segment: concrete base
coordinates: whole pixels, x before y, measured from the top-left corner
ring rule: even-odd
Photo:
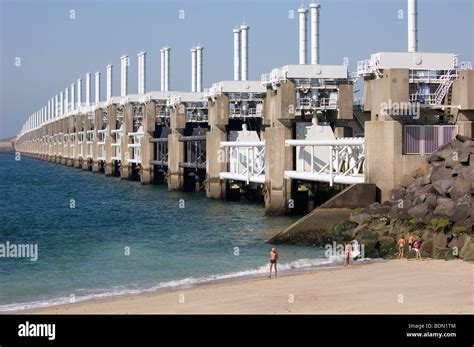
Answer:
[[[66,164],[67,166],[72,167],[73,165],[73,160],[71,159],[67,159]]]
[[[467,137],[474,138],[474,122],[472,121],[458,121],[456,124],[458,125],[459,135],[465,136]]]
[[[220,142],[226,140],[226,133],[218,128],[216,128],[206,133],[206,159],[207,157],[206,166],[206,197],[213,199],[225,199],[225,183],[221,181],[219,176],[220,172],[226,171],[227,164],[224,159],[224,150],[220,148]]]
[[[61,158],[60,162],[62,166],[63,165],[67,165],[66,164],[67,159],[65,158]]]
[[[285,147],[285,139],[291,139],[292,132],[290,127],[273,127],[265,129],[265,139],[266,143],[265,156],[265,187],[266,191],[265,198],[265,213],[271,215],[285,215],[288,211],[288,201],[291,196],[291,182],[284,179],[284,171],[292,168],[292,147]]]
[[[179,167],[179,162],[184,161],[184,147],[183,143],[179,141],[181,134],[173,134],[168,134],[168,149],[169,153],[168,158],[168,189],[173,190],[182,190],[184,181],[183,173],[183,169]]]
[[[106,163],[104,166],[105,176],[112,176],[113,174],[113,163]]]
[[[149,167],[145,169],[143,167],[140,171],[140,178],[141,184],[150,184],[154,182],[154,172],[152,167]]]
[[[122,164],[120,168],[120,175],[121,179],[127,179],[127,180],[131,178],[130,167],[128,165],[124,165]]]
[[[99,172],[99,162],[95,161],[92,164],[92,172],[96,173]]]
[[[74,168],[82,168],[82,160],[80,159],[74,159],[73,164]]]

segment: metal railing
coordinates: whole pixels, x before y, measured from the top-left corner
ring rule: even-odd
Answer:
[[[132,142],[130,145],[129,143],[127,148],[132,149],[131,156],[128,160],[128,162],[138,164],[142,163],[141,162],[141,142],[144,136],[144,132],[143,131],[140,131],[136,132],[128,133],[128,136],[131,138]]]
[[[307,150],[309,146],[310,156],[309,169],[305,165],[303,170],[285,171],[285,178],[312,181],[328,182],[331,187],[334,183],[343,184],[365,183],[365,179],[362,171],[365,157],[364,150],[365,138],[342,138],[334,140],[285,140],[285,146],[291,146],[296,147],[297,151]],[[315,147],[321,147],[328,151],[329,155],[329,160],[324,161],[315,154]]]
[[[98,160],[106,161],[105,160],[105,140],[107,129],[100,129],[102,130],[98,130]]]
[[[120,161],[121,159],[121,145],[122,131],[122,127],[118,129],[111,130],[113,141],[111,145],[112,149],[112,155],[111,159],[114,160]]]
[[[265,183],[265,141],[251,142],[234,141],[232,142],[221,142],[220,147],[226,149],[226,158],[228,161],[228,172],[220,172],[220,179],[226,179],[246,182],[247,184],[252,183]]]

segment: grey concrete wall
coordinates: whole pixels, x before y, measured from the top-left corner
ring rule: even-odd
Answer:
[[[128,159],[131,158],[131,152],[129,148],[128,149],[128,144],[131,144],[131,140],[127,133],[133,132],[133,121],[134,109],[133,104],[129,103],[124,106],[123,115],[123,132],[121,140],[121,158],[120,177],[123,179],[130,179],[131,175],[130,169],[131,169]]]
[[[153,174],[154,173],[152,165],[150,165],[150,160],[153,160],[153,144],[149,142],[154,136],[155,127],[155,123],[156,105],[154,101],[150,101],[145,104],[144,118],[143,121],[143,127],[144,135],[141,142],[141,167],[140,176],[142,184],[147,184],[152,183],[154,179]]]
[[[105,172],[105,176],[111,176],[113,173],[113,163],[111,158],[113,152],[111,144],[112,144],[112,130],[115,130],[116,126],[116,116],[117,110],[116,105],[112,104],[107,106],[107,120],[108,124],[105,139],[105,166],[104,170]]]
[[[353,119],[353,84],[339,84],[339,90],[338,109],[337,119],[342,119],[349,120]]]
[[[206,197],[214,199],[223,199],[225,196],[225,186],[219,177],[220,172],[226,171],[227,165],[224,154],[224,149],[220,148],[220,141],[226,141],[227,137],[227,133],[218,127],[214,127],[210,131],[206,133]]]

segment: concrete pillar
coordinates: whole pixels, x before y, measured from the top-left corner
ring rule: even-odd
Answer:
[[[83,115],[79,114],[76,114],[75,120],[76,124],[76,131],[75,150],[76,154],[73,162],[73,166],[76,168],[82,168],[82,160],[84,159],[79,157],[79,132],[83,132],[83,128],[82,119]]]
[[[380,190],[382,202],[388,199],[388,191],[394,188],[400,180],[403,175],[402,150],[403,143],[402,139],[403,131],[403,126],[400,122],[394,121],[371,121],[365,123],[365,160],[364,171],[366,183],[375,183]]]
[[[99,135],[98,131],[101,129],[102,123],[103,110],[101,108],[97,108],[94,113],[94,138],[92,148],[92,171],[96,173],[99,172],[99,164],[98,157],[99,153],[98,144],[98,139]]]
[[[60,163],[63,165],[66,165],[67,159],[67,149],[68,151],[67,141],[65,141],[65,136],[68,132],[68,129],[67,118],[64,118],[60,120],[61,126],[61,132],[64,133],[60,136],[62,136],[61,141],[62,152],[61,159]]]
[[[210,131],[206,133],[206,197],[214,199],[225,199],[225,184],[219,179],[220,172],[226,171],[226,165],[227,167],[226,159],[224,155],[225,151],[220,148],[220,141],[227,141],[227,136],[226,131],[218,127],[213,127]]]
[[[156,105],[154,101],[150,101],[145,104],[144,118],[143,121],[143,127],[144,135],[141,141],[141,169],[140,176],[142,184],[146,184],[153,183],[154,179],[154,172],[153,167],[150,163],[150,160],[153,160],[154,154],[154,146],[150,141],[154,136],[156,120],[155,121],[156,109]]]
[[[346,126],[336,126],[334,129],[334,134],[336,138],[340,138],[353,137],[353,128]]]
[[[180,162],[184,161],[184,144],[179,140],[183,134],[183,131],[186,126],[186,117],[185,113],[186,108],[183,104],[179,104],[172,107],[171,111],[170,120],[171,129],[172,133],[168,135],[168,189],[173,190],[181,190],[183,186],[184,180],[183,173],[184,175],[184,170],[178,166]]]
[[[284,170],[291,170],[292,166],[292,147],[285,147],[285,140],[292,138],[292,132],[290,127],[280,126],[270,127],[265,129],[265,184],[266,188],[265,201],[265,213],[272,215],[280,215],[288,213],[288,201],[291,197],[291,182],[284,179]]]
[[[285,147],[285,140],[292,138],[292,123],[295,118],[295,111],[296,99],[295,86],[293,82],[289,81],[279,85],[276,91],[268,89],[264,106],[265,112],[265,118],[264,122],[266,125],[264,137],[266,142],[265,157],[265,210],[267,214],[274,215],[282,215],[288,213],[289,200],[291,197],[291,182],[284,179],[284,170],[291,170],[293,165],[293,149],[290,147]]]
[[[458,134],[464,136],[471,137],[469,138],[474,138],[474,123],[473,121],[463,120],[461,121],[457,121],[456,125],[458,125]]]
[[[104,169],[105,173],[105,176],[113,176],[113,163],[111,158],[113,153],[111,145],[113,141],[111,131],[116,128],[116,105],[111,104],[107,106],[107,122],[108,122],[106,135],[105,138],[105,165]]]
[[[69,134],[72,134],[75,133],[74,128],[75,124],[74,123],[74,117],[72,116],[68,116],[67,118],[68,124],[68,128]],[[69,152],[69,157],[66,162],[66,165],[69,166],[73,166],[74,159],[73,156],[74,154],[71,147],[70,147]],[[76,145],[74,144],[71,135],[69,137],[68,144],[69,146],[72,144]]]
[[[83,154],[82,169],[85,170],[89,170],[89,165],[88,148],[87,133],[92,127],[91,121],[89,117],[89,114],[86,114],[82,117],[84,117],[84,137],[82,147],[83,145]]]
[[[227,134],[226,127],[228,124],[228,99],[225,95],[221,95],[208,103],[208,116],[210,128],[210,131],[206,133],[206,197],[214,199],[225,199],[225,183],[220,181],[220,172],[227,171],[227,160],[225,156],[225,150],[220,148],[220,141],[227,141]]]
[[[129,164],[128,160],[131,156],[130,151],[127,144],[131,144],[131,140],[127,133],[133,132],[133,121],[134,109],[133,104],[129,103],[125,105],[123,112],[123,132],[121,142],[121,162],[120,175],[122,179],[131,179],[131,167]]]

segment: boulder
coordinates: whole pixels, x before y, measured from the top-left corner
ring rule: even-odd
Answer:
[[[424,219],[428,217],[431,214],[432,210],[428,204],[424,203],[417,205],[408,210],[408,214],[413,217],[419,219]]]
[[[389,191],[388,195],[390,200],[392,200],[393,201],[402,199],[405,195],[405,189],[401,188],[396,188],[398,189],[393,189]]]
[[[474,261],[474,242],[471,241],[471,242],[466,243],[461,250],[459,254],[459,257],[466,261]]]
[[[429,229],[425,229],[427,230],[424,230],[422,236],[421,235],[421,240],[424,241],[431,239],[432,241],[433,237],[433,231]]]
[[[427,240],[421,243],[421,245],[420,250],[423,257],[431,257],[433,252],[433,241],[430,239]]]
[[[447,168],[444,166],[440,166],[438,167],[433,169],[433,172],[431,176],[431,181],[432,183],[440,180],[444,180],[449,179],[452,177],[451,170]]]
[[[433,215],[438,216],[446,217],[449,219],[451,218],[455,211],[455,202],[452,200],[448,198],[438,198],[437,201],[437,205],[433,212]]]
[[[434,182],[433,187],[438,194],[438,195],[443,196],[448,196],[450,193],[451,189],[455,183],[455,180],[451,179],[444,179]]]
[[[470,180],[462,178],[458,178],[456,179],[455,179],[452,186],[450,190],[450,195],[452,199],[457,200],[457,199],[462,197],[465,195],[470,195],[472,184],[472,179]]]
[[[356,214],[351,214],[350,217],[350,221],[359,224],[357,225],[361,225],[367,223],[371,221],[372,217],[369,213],[358,213]]]
[[[443,232],[437,232],[433,234],[433,248],[446,248],[448,245],[448,236]]]

